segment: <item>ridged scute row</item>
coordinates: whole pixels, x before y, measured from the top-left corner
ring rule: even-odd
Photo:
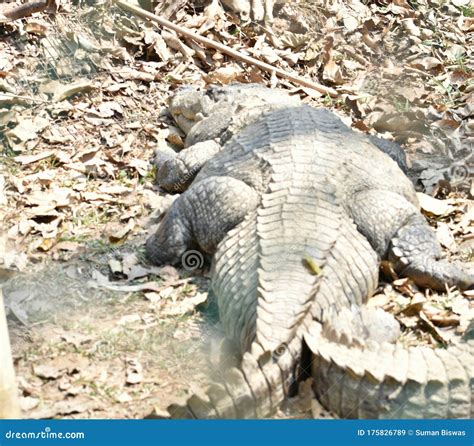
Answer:
[[[424,347],[406,347],[387,343],[367,343],[363,346],[349,346],[327,340],[314,328],[304,338],[314,355],[313,368],[317,395],[321,402],[344,418],[472,418],[474,414],[472,399],[474,360],[474,341],[467,340],[447,349]]]

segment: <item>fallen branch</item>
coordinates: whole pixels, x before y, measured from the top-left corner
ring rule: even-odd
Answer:
[[[213,48],[232,57],[233,58],[257,67],[263,70],[289,80],[298,85],[312,89],[322,94],[337,98],[341,95],[335,90],[299,76],[289,73],[282,69],[278,68],[254,58],[243,54],[223,44],[219,43],[195,33],[183,27],[177,25],[163,18],[121,0],[114,0],[117,5],[126,10],[143,19],[147,19],[162,26],[172,30],[191,39],[208,47]]]
[[[16,20],[22,18],[27,17],[35,13],[40,12],[46,9],[47,5],[47,0],[39,0],[34,2],[24,4],[3,12],[3,15],[11,20]]]
[[[55,0],[39,0],[30,2],[20,5],[19,6],[3,12],[2,14],[6,17],[11,20],[16,20],[22,18],[28,17],[35,13],[44,11],[51,8],[55,2]]]
[[[0,374],[0,419],[8,419],[19,418],[20,414],[18,399],[17,388],[10,346],[7,323],[4,308],[3,298],[1,288],[0,289]]]

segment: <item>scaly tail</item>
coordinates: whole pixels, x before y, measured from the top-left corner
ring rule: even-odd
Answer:
[[[379,343],[369,340],[358,346],[349,345],[329,339],[323,334],[324,330],[317,330],[315,322],[310,333],[305,336],[305,340],[313,354],[313,375],[316,385],[316,395],[325,407],[345,418],[474,418],[474,339],[471,332],[466,334],[461,343],[446,348],[410,347],[388,343]]]
[[[268,352],[263,353],[258,344],[254,343],[250,352],[245,352],[239,368],[233,367],[225,372],[224,382],[212,384],[207,392],[206,400],[194,394],[188,399],[185,405],[178,405],[174,404],[168,407],[171,418],[188,418],[207,419],[211,418],[232,419],[247,419],[264,418],[275,412],[286,396],[291,385],[297,378],[297,371],[300,361],[302,346],[302,329],[299,334],[294,337],[288,345],[281,347],[272,354]]]

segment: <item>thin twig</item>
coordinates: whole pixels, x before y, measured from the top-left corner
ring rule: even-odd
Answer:
[[[289,80],[296,84],[318,91],[319,93],[333,97],[338,97],[341,95],[335,90],[312,81],[290,73],[284,70],[261,61],[241,53],[225,45],[202,36],[183,27],[177,25],[165,19],[126,2],[122,0],[114,0],[117,5],[126,10],[143,19],[146,19],[172,30],[208,47],[216,49],[232,57],[233,58],[257,67],[263,70]]]
[[[49,101],[36,98],[28,96],[16,95],[17,94],[6,93],[0,92],[0,101],[5,98],[10,99],[19,99],[27,101],[35,102],[40,103],[45,103],[43,104],[49,103]]]

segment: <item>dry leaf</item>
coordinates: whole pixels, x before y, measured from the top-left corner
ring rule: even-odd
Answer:
[[[27,397],[21,397],[20,400],[20,407],[22,411],[29,411],[35,408],[39,405],[41,399],[29,396],[25,396]]]
[[[50,121],[39,116],[33,119],[25,119],[21,121],[17,126],[12,129],[8,130],[5,134],[8,138],[18,141],[25,142],[36,139],[38,133],[42,132],[50,123]]]
[[[87,93],[91,91],[95,88],[93,84],[89,81],[78,81],[71,84],[63,85],[58,85],[54,92],[53,99],[57,102],[59,102],[81,93]]]
[[[43,379],[56,379],[60,377],[61,376],[61,372],[55,367],[46,365],[34,365],[33,368],[35,375]]]
[[[127,358],[127,363],[126,382],[127,384],[134,385],[139,384],[143,379],[142,371],[142,367],[138,360],[131,358]]]
[[[448,249],[453,253],[457,252],[458,248],[456,242],[448,224],[442,222],[438,222],[436,232],[437,238],[441,245]]]
[[[423,305],[427,302],[427,300],[424,295],[420,293],[416,293],[413,297],[408,305],[401,311],[408,316],[412,316],[417,314],[423,309]]]
[[[118,325],[125,325],[140,321],[141,321],[141,319],[140,315],[136,314],[132,314],[130,315],[125,315],[120,318],[117,322]]]
[[[455,208],[445,201],[437,199],[423,193],[418,192],[417,195],[419,203],[421,208],[425,213],[437,216],[443,216],[448,215],[453,212]]]
[[[25,31],[31,34],[33,34],[44,37],[47,33],[48,27],[40,23],[36,22],[29,21],[25,26]]]
[[[207,293],[197,293],[195,296],[187,298],[179,302],[175,302],[171,305],[167,306],[162,310],[162,314],[166,316],[179,316],[194,312],[196,308],[207,300]],[[159,294],[162,295],[162,293]]]
[[[428,56],[423,58],[414,60],[410,65],[415,68],[417,68],[423,70],[429,70],[435,68],[437,68],[443,65],[441,60],[438,59],[430,56]]]
[[[428,330],[434,337],[435,339],[445,345],[449,344],[449,337],[435,326],[430,320],[424,312],[425,311],[420,311],[418,317],[419,315],[420,320],[424,323]]]
[[[114,274],[115,275],[123,273],[123,269],[122,264],[121,262],[115,259],[110,259],[108,263],[109,263],[109,267],[113,275]]]
[[[111,243],[115,243],[119,242],[125,238],[130,231],[132,231],[136,224],[134,219],[132,218],[125,224],[120,223],[116,223],[108,224],[105,231],[108,238]]]
[[[21,163],[24,166],[28,164],[35,163],[38,161],[43,160],[52,156],[54,156],[54,152],[51,150],[47,152],[45,152],[39,153],[35,155],[20,155],[14,158],[14,159],[17,163]]]

